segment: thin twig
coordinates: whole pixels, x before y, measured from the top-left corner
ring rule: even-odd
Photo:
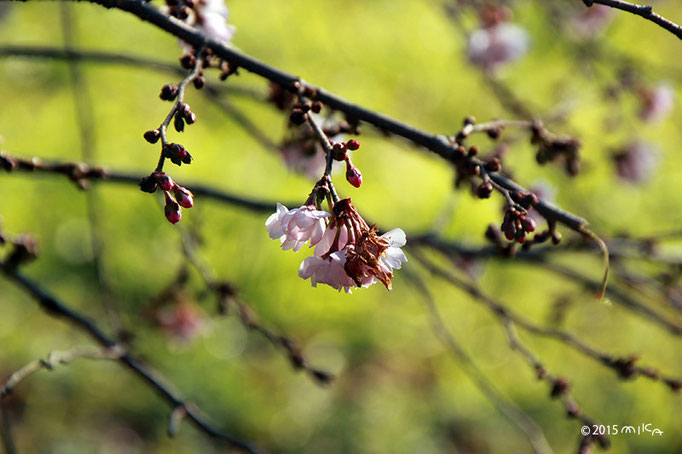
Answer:
[[[0,270],[7,278],[25,291],[51,316],[63,319],[73,326],[85,332],[104,348],[109,349],[116,347],[116,342],[105,334],[96,323],[68,306],[57,299],[21,273],[14,267],[5,266],[4,262],[0,262]],[[153,389],[174,408],[181,406],[187,408],[187,418],[199,429],[211,437],[225,441],[235,447],[251,453],[260,452],[251,444],[215,428],[201,415],[199,411],[190,406],[167,384],[141,360],[126,352],[117,359],[131,370]]]
[[[285,353],[294,368],[305,371],[317,383],[321,385],[328,385],[335,378],[333,374],[325,370],[311,366],[296,342],[287,336],[276,332],[266,327],[261,323],[251,307],[243,302],[239,297],[235,289],[228,283],[218,281],[210,270],[198,255],[196,241],[190,232],[181,229],[183,252],[188,261],[198,272],[207,288],[218,295],[222,303],[226,304],[236,311],[243,326],[248,329],[259,333],[273,345]],[[226,306],[220,309],[227,310]]]
[[[211,49],[216,56],[226,60],[236,67],[249,71],[284,87],[292,87],[297,83],[303,88],[315,93],[315,98],[330,108],[343,112],[350,118],[371,124],[381,130],[404,138],[416,145],[423,147],[449,161],[456,159],[456,150],[445,136],[431,134],[371,110],[349,102],[323,89],[304,82],[300,78],[273,67],[210,38],[195,28],[165,14],[153,6],[139,0],[88,0],[108,8],[116,8],[130,13],[145,21],[150,23],[195,47]],[[588,222],[584,219],[541,200],[536,209],[544,216],[577,231]],[[524,188],[500,173],[491,173],[491,179],[506,189],[527,192]]]
[[[581,0],[588,8],[594,4],[599,4],[622,10],[639,16],[656,24],[668,31],[682,40],[682,27],[679,25],[665,18],[654,12],[652,6],[648,5],[641,5],[620,0]]]
[[[450,353],[462,366],[463,370],[485,396],[505,416],[524,433],[536,453],[551,453],[552,450],[542,430],[537,423],[512,402],[502,395],[477,366],[455,338],[444,322],[437,305],[427,285],[413,272],[406,272],[405,274],[422,296],[422,300],[427,311],[432,328],[437,337]]]
[[[81,159],[86,163],[91,163],[95,157],[96,145],[96,140],[94,124],[93,104],[87,81],[84,76],[78,61],[67,59],[73,100],[76,112],[76,120],[80,136]],[[95,191],[88,191],[85,197],[92,254],[92,263],[97,283],[101,292],[103,305],[113,329],[119,332],[122,328],[121,312],[113,295],[113,291],[104,273],[102,262],[102,256],[104,244],[99,232],[98,204]],[[64,51],[68,53],[74,48],[76,22],[71,11],[72,5],[65,2],[60,4],[61,22],[62,33],[64,38]]]
[[[157,172],[162,172],[166,157],[165,152],[165,147],[169,144],[168,142],[166,133],[172,119],[179,111],[184,104],[184,96],[187,85],[199,76],[203,68],[203,59],[201,55],[203,47],[198,47],[196,53],[196,61],[193,69],[178,85],[177,96],[173,105],[168,114],[161,124],[158,129],[161,140],[162,148],[157,166],[155,170]]]
[[[435,264],[416,249],[412,248],[411,253],[427,270],[435,276],[441,278],[467,293],[476,301],[482,304],[502,322],[510,321],[532,334],[557,340],[581,354],[592,359],[613,370],[623,379],[632,379],[642,376],[665,385],[672,391],[677,392],[682,389],[682,379],[664,375],[651,367],[640,366],[636,365],[636,355],[619,357],[597,349],[582,341],[572,333],[559,329],[537,325],[531,321],[484,293],[477,285],[459,278],[449,271]]]
[[[76,359],[81,358],[99,360],[117,360],[125,353],[123,349],[118,346],[104,349],[91,347],[77,347],[64,351],[54,351],[49,353],[46,358],[42,359],[34,360],[12,374],[0,388],[0,399],[3,399],[11,393],[18,384],[29,376],[41,370],[52,370],[58,365],[65,365]]]

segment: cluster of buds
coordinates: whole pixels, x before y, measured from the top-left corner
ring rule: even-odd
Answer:
[[[394,269],[399,269],[407,259],[400,248],[406,244],[405,233],[400,229],[395,229],[379,236],[374,226],[370,227],[359,214],[349,199],[344,199],[332,204],[331,213],[320,209],[319,202],[329,195],[322,179],[311,194],[305,205],[289,211],[285,206],[278,204],[276,212],[269,217],[265,224],[270,237],[281,241],[283,249],[300,250],[306,243],[315,248],[314,255],[304,259],[299,268],[299,276],[304,279],[310,279],[313,287],[322,284],[350,293],[352,288],[367,287],[379,281],[390,290]]]
[[[168,159],[174,164],[180,166],[184,163],[185,164],[191,164],[192,160],[192,156],[181,144],[173,143],[163,144],[162,150],[163,156]]]
[[[529,215],[527,210],[530,209],[538,203],[537,197],[533,193],[524,194],[519,191],[516,191],[510,194],[510,195],[515,204],[508,206],[505,212],[501,228],[507,240],[515,240],[522,244],[526,242],[526,235],[535,231],[536,227],[536,223]]]
[[[571,176],[576,176],[580,170],[579,154],[581,143],[576,139],[569,137],[553,137],[548,133],[540,122],[535,122],[531,128],[531,144],[537,145],[536,160],[541,165],[550,162],[554,162],[561,158],[563,159],[565,170]]]
[[[354,151],[359,149],[360,144],[356,139],[352,139],[345,142],[337,142],[332,145],[332,156],[335,161],[345,161],[346,165],[346,171],[345,175],[348,182],[356,188],[360,187],[362,183],[362,175],[359,169],[353,164],[347,151]]]
[[[323,105],[320,101],[306,101],[302,102],[299,102],[293,105],[291,111],[289,119],[293,125],[302,125],[306,121],[308,112],[312,112],[317,114],[322,111]],[[304,96],[312,98],[316,95],[315,90],[307,86],[304,90]]]
[[[178,107],[174,116],[174,127],[177,132],[183,132],[185,124],[191,125],[195,123],[196,119],[196,115],[191,111],[190,106],[186,103],[181,103]]]
[[[174,182],[169,176],[162,172],[155,172],[141,179],[139,186],[143,192],[153,193],[160,189],[164,191],[165,199],[165,215],[169,222],[175,224],[181,220],[182,214],[181,208],[190,208],[194,205],[192,192]]]
[[[481,166],[472,159],[478,155],[479,151],[478,147],[475,144],[468,148],[461,144],[459,144],[455,147],[451,162],[454,164],[456,173],[455,182],[455,187],[459,187],[466,182],[471,182],[473,177],[477,177],[481,175]]]

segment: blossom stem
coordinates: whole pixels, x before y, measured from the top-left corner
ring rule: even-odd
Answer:
[[[162,149],[158,163],[156,168],[156,172],[162,172],[165,161],[165,156],[163,150],[168,143],[166,132],[169,125],[175,114],[177,113],[184,101],[185,90],[188,84],[196,78],[203,69],[203,60],[201,54],[204,48],[199,48],[196,53],[196,63],[191,73],[178,84],[178,92],[176,100],[171,109],[159,128],[159,133],[162,145]]]
[[[312,128],[317,136],[326,154],[326,164],[323,177],[327,180],[329,189],[334,203],[340,200],[337,194],[331,178],[332,165],[334,158],[332,145],[327,136],[320,126],[315,120],[310,113],[306,115],[308,123]]]

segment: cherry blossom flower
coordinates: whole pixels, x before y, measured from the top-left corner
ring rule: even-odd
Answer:
[[[377,282],[381,281],[390,291],[391,285],[390,279],[393,277],[393,269],[400,269],[403,263],[407,262],[407,258],[401,249],[406,243],[406,236],[404,231],[400,228],[396,228],[378,237],[377,243],[380,244],[380,248],[384,248],[382,252],[377,251],[376,258],[376,263],[372,263],[372,259],[368,260],[360,252],[356,254],[354,249],[350,254],[351,260],[347,267],[360,286],[367,287]],[[353,264],[352,260],[357,260],[357,264]]]
[[[581,8],[580,12],[571,20],[571,26],[575,31],[579,35],[586,38],[593,37],[603,30],[613,17],[613,8],[603,5],[595,4],[588,8]]]
[[[655,123],[665,118],[674,107],[675,99],[675,95],[674,91],[670,85],[666,83],[660,83],[652,88],[646,88],[640,91],[640,98],[641,102],[640,117],[643,121],[650,123]]]
[[[315,255],[307,258],[302,262],[299,268],[299,276],[304,279],[310,279],[312,287],[317,287],[318,283],[326,284],[340,291],[343,290],[347,293],[352,293],[351,289],[357,287],[355,282],[346,273],[344,266],[346,262],[346,250],[341,250],[328,255],[324,259]]]
[[[201,0],[197,8],[197,27],[201,30],[209,37],[218,41],[227,42],[231,41],[235,31],[234,27],[226,23],[229,16],[229,10],[223,0]]]
[[[311,283],[315,288],[319,282],[350,293],[352,288],[370,286],[377,282],[382,282],[390,291],[393,269],[399,269],[407,259],[401,249],[406,243],[406,234],[400,229],[394,229],[378,237],[374,227],[368,226],[347,198],[336,203],[334,207],[334,217],[316,247],[314,256],[304,260],[299,269],[299,276],[304,279],[311,279]]]
[[[635,184],[641,184],[652,178],[658,166],[660,158],[658,149],[652,145],[645,142],[638,141],[627,145],[613,155],[613,159],[618,177],[624,181]]]
[[[292,249],[297,252],[306,242],[310,241],[311,247],[319,243],[325,233],[326,227],[325,218],[331,217],[331,214],[321,210],[316,209],[314,205],[304,205],[289,211],[283,204],[277,203],[277,211],[268,218],[265,224],[268,230],[269,235],[273,240],[278,238],[282,241],[282,250]]]
[[[305,140],[296,139],[285,142],[277,148],[282,157],[287,168],[294,172],[300,173],[305,175],[312,179],[317,179],[321,175],[325,168],[326,159],[324,153],[320,152],[311,140]]]
[[[198,335],[206,325],[203,314],[197,305],[188,301],[181,301],[176,304],[161,311],[158,315],[158,321],[162,328],[170,335],[181,341],[186,342],[190,341]]]
[[[529,38],[527,33],[524,29],[517,25],[509,23],[500,23],[492,26],[479,29],[475,31],[470,35],[468,45],[468,52],[470,61],[474,64],[488,70],[494,70],[505,64],[518,59],[527,52],[529,45]]]

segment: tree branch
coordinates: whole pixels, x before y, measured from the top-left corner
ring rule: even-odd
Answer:
[[[228,61],[233,65],[249,71],[284,87],[291,87],[298,83],[316,93],[315,100],[319,100],[332,109],[343,112],[349,118],[366,122],[387,133],[394,134],[428,150],[449,161],[453,161],[459,159],[455,149],[445,136],[431,134],[382,114],[352,103],[332,93],[303,81],[298,77],[262,62],[250,56],[237,51],[220,42],[211,39],[196,29],[173,17],[169,16],[147,3],[139,0],[87,0],[108,8],[116,8],[130,13],[177,37],[196,48],[210,48],[215,55]],[[584,219],[561,209],[552,204],[541,200],[536,209],[545,217],[560,223],[577,232],[581,232],[588,222]],[[527,192],[523,187],[500,173],[494,172],[489,174],[493,181],[508,190]]]
[[[43,289],[16,269],[0,261],[0,270],[6,277],[31,296],[50,316],[63,319],[68,323],[85,332],[99,344],[106,349],[113,349],[117,347],[117,343],[100,329],[96,323],[63,303]],[[152,388],[175,409],[179,407],[185,409],[187,418],[199,429],[211,437],[225,441],[235,447],[254,454],[259,452],[254,446],[231,435],[220,431],[207,422],[198,410],[184,400],[167,384],[137,357],[124,353],[117,359],[122,363]]]
[[[682,27],[679,25],[665,18],[654,12],[652,6],[648,5],[641,5],[620,0],[581,0],[588,8],[594,4],[600,4],[631,13],[644,18],[658,25],[679,38],[682,39]]]

